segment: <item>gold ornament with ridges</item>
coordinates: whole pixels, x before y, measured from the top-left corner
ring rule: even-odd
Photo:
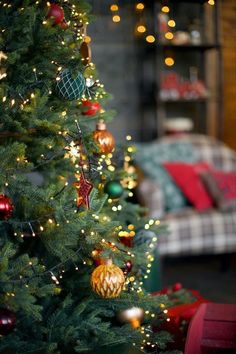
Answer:
[[[115,298],[119,296],[123,288],[125,281],[124,273],[119,267],[113,264],[111,260],[107,260],[107,264],[103,264],[95,268],[91,276],[91,285],[94,291],[100,296],[107,299],[111,298]]]
[[[104,154],[106,155],[110,153],[114,150],[115,144],[115,140],[111,132],[106,129],[106,125],[104,121],[102,120],[100,120],[96,125],[96,130],[94,130],[93,134],[93,138],[94,140],[97,144],[99,148],[99,152],[100,154]]]

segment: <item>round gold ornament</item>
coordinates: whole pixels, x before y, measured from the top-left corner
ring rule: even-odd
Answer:
[[[98,152],[101,154],[105,154],[105,155],[110,153],[114,150],[115,144],[115,140],[112,134],[107,130],[106,129],[106,124],[103,122],[105,121],[100,120],[96,125],[96,129],[93,133],[93,137],[98,146],[100,151]]]
[[[124,273],[119,267],[115,265],[109,260],[107,264],[103,264],[95,268],[91,276],[91,285],[94,291],[100,296],[107,299],[111,298],[115,298],[119,296],[123,288],[125,281]]]

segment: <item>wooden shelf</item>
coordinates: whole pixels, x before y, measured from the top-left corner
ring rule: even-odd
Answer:
[[[166,99],[168,100],[157,98],[157,102],[160,103],[168,103],[166,104],[173,103],[201,103],[205,102],[210,98],[208,97],[204,97],[206,98],[190,99],[175,99],[177,100],[173,99]]]
[[[140,70],[142,96],[145,104],[149,102],[150,107],[146,111],[146,104],[143,110],[143,119],[146,125],[147,119],[150,119],[150,130],[144,134],[146,140],[148,135],[152,138],[154,123],[157,130],[157,137],[162,136],[165,132],[163,124],[168,117],[179,117],[184,116],[189,117],[194,123],[194,133],[209,134],[218,138],[221,133],[220,128],[222,125],[222,114],[221,95],[222,79],[221,74],[222,70],[221,41],[219,31],[219,5],[220,1],[216,1],[214,6],[202,6],[207,1],[201,0],[169,0],[168,5],[172,12],[170,16],[167,13],[166,18],[158,15],[161,14],[162,0],[154,0],[150,2],[149,11],[149,18],[153,18],[153,13],[157,18],[157,23],[153,21],[153,26],[149,33],[155,33],[157,40],[153,43],[148,43],[144,41],[142,37],[137,38],[138,50],[142,52],[141,71]],[[172,99],[161,95],[162,80],[166,78],[164,76],[176,72],[178,81],[182,78],[186,81],[190,81],[194,80],[194,76],[203,82],[209,93],[206,97],[194,98],[185,99],[187,98]],[[170,29],[170,31],[181,31],[189,33],[188,44],[175,44],[175,38],[172,40],[166,40],[164,34],[168,31],[167,20],[173,17],[177,25],[176,29]],[[194,44],[191,42],[191,31],[195,28],[190,26],[196,21],[196,30],[200,32],[200,44]],[[163,59],[173,56],[175,66],[168,66]],[[190,70],[191,67],[196,69],[196,74]],[[148,86],[148,83],[153,88],[152,92]],[[149,101],[146,97],[150,95]]]
[[[176,3],[199,3],[203,4],[207,2],[209,0],[172,0],[169,2]]]
[[[220,44],[218,43],[203,43],[198,45],[190,44],[177,45],[173,44],[163,43],[157,43],[156,46],[161,48],[163,49],[167,49],[188,50],[198,50],[203,51],[211,49],[216,49],[220,48]]]

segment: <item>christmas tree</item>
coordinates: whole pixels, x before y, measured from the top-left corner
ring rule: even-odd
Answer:
[[[115,140],[106,125],[114,116],[113,112],[105,110],[105,100],[108,96],[98,78],[95,67],[91,60],[90,38],[86,31],[90,18],[90,8],[86,2],[73,0],[63,0],[51,3],[41,0],[0,1],[1,58],[0,125],[1,192],[0,199],[0,353],[96,353],[99,347],[128,343],[143,351],[163,352],[171,336],[166,332],[152,330],[154,321],[156,326],[167,319],[167,296],[152,297],[144,291],[143,282],[149,275],[159,228],[159,220],[146,220],[142,208],[131,201],[135,181],[135,172],[132,163],[133,148],[127,136],[127,146],[115,148]]]

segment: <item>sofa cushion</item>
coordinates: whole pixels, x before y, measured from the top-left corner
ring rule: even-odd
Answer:
[[[210,195],[207,191],[201,178],[199,173],[209,170],[210,166],[206,163],[202,162],[194,163],[194,164],[178,162],[165,162],[163,165],[175,182],[180,188],[183,193],[190,202],[196,209],[201,210],[210,209],[213,205],[213,200]]]
[[[160,144],[180,141],[183,143],[190,143],[196,149],[199,156],[199,161],[203,161],[207,162],[212,165],[218,170],[231,171],[236,171],[236,152],[227,146],[222,142],[212,137],[206,135],[196,134],[184,134],[179,136],[166,136],[158,140]]]
[[[136,144],[137,150],[134,158],[143,171],[145,175],[151,179],[159,185],[164,194],[165,202],[165,207],[167,211],[171,211],[180,209],[186,206],[188,203],[185,197],[181,191],[176,185],[162,165],[163,162],[168,161],[176,161],[195,162],[199,160],[199,157],[197,151],[195,151],[193,146],[189,143],[178,141],[177,142],[163,143],[159,144],[155,142],[151,143],[142,143]]]
[[[236,172],[228,172],[213,170],[205,171],[201,172],[201,177],[206,186],[211,194],[215,202],[217,207],[218,207],[223,211],[236,210]]]

